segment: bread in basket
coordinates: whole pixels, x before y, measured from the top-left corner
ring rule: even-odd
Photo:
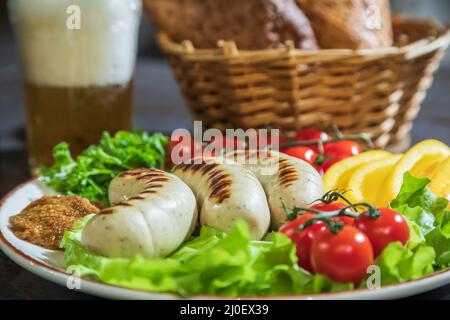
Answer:
[[[159,33],[159,42],[174,72],[195,119],[202,120],[207,127],[224,128],[244,128],[275,127],[293,135],[298,129],[328,123],[336,124],[344,134],[367,132],[373,135],[375,145],[381,148],[402,149],[408,146],[412,122],[419,112],[421,104],[432,81],[433,74],[450,42],[449,30],[434,22],[411,20],[397,16],[392,22],[394,46],[371,49],[340,49],[308,50],[297,49],[294,41],[285,41],[282,47],[259,50],[241,50],[234,41],[219,41],[217,47],[209,49],[197,49],[190,40],[174,41],[165,33]]]

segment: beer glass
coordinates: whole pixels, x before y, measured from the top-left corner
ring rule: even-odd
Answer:
[[[78,154],[91,144],[98,142],[103,131],[115,132],[119,130],[130,130],[132,126],[132,87],[137,48],[137,40],[142,8],[140,0],[8,0],[8,7],[20,54],[26,102],[27,126],[27,137],[30,165],[33,171],[41,165],[50,165],[52,161],[52,148],[61,141],[68,141],[74,154]]]

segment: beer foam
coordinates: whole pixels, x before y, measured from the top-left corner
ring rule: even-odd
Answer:
[[[12,22],[15,27],[16,36],[21,55],[23,71],[26,81],[39,85],[58,86],[75,86],[79,87],[124,84],[131,80],[134,71],[137,47],[137,39],[142,9],[141,0],[41,0],[37,1],[23,0],[9,0],[8,4]],[[68,8],[74,5],[80,7],[80,29],[72,29],[67,26],[67,21],[73,15],[73,11],[67,12]]]

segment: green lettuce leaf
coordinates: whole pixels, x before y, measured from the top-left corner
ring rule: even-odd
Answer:
[[[425,236],[424,236],[422,231],[418,224],[417,224],[406,217],[404,217],[406,220],[408,224],[410,232],[410,236],[408,241],[407,246],[409,249],[413,249],[420,245],[425,244],[426,242]]]
[[[72,271],[75,267],[80,275],[95,278],[103,282],[128,288],[159,292],[171,292],[183,295],[204,294],[211,294],[227,296],[272,295],[299,293],[318,293],[326,291],[335,291],[353,288],[352,284],[334,283],[322,275],[313,276],[298,267],[294,244],[285,236],[279,233],[273,233],[263,241],[250,241],[248,226],[243,221],[239,221],[233,230],[226,234],[213,228],[203,227],[198,237],[193,238],[168,258],[162,259],[147,259],[137,256],[131,259],[108,258],[97,255],[80,245],[81,230],[90,217],[88,217],[78,224],[73,231],[65,233],[61,246],[65,251],[65,263]]]
[[[450,267],[450,211],[445,211],[439,215],[437,219],[437,225],[435,229],[430,233],[426,236],[426,240],[429,245],[433,246],[436,251],[436,264],[439,268],[443,268]]]
[[[58,144],[53,150],[54,164],[50,167],[42,167],[41,171],[45,182],[59,192],[65,194],[75,194],[93,201],[108,205],[107,191],[110,181],[118,174],[129,169],[140,167],[163,168],[168,140],[166,136],[159,134],[150,135],[145,132],[130,132],[120,131],[113,138],[105,131],[98,145],[91,146],[75,159],[71,156],[70,148],[67,143]]]
[[[424,236],[431,232],[435,227],[435,221],[436,219],[434,215],[430,212],[421,207],[410,207],[406,204],[401,206],[392,208],[394,209],[405,217],[411,222],[418,226],[421,232]]]
[[[448,200],[434,195],[431,190],[427,186],[431,181],[428,179],[422,179],[416,178],[408,172],[404,174],[404,181],[398,196],[390,203],[390,207],[401,213],[411,222],[412,222],[418,226],[424,237],[435,229],[437,223],[436,218],[444,212],[448,205]]]
[[[436,216],[447,208],[448,204],[448,200],[437,196],[427,187],[431,180],[427,179],[420,179],[415,177],[408,172],[405,172],[403,179],[403,184],[397,197],[389,204],[393,208],[397,208],[406,205],[411,208],[419,207],[426,211],[435,215]]]
[[[380,256],[376,259],[375,264],[380,268],[381,282],[382,285],[386,284],[406,281],[419,278],[434,272],[433,264],[435,257],[435,252],[433,248],[429,246],[419,246],[412,250],[404,246],[400,242],[396,242],[390,244],[385,248]]]
[[[436,257],[435,264],[438,268],[450,267],[450,215],[448,211],[445,211],[449,203],[447,199],[436,196],[432,192],[427,186],[431,181],[428,179],[422,179],[416,178],[409,173],[405,173],[402,187],[398,196],[390,204],[391,207],[404,215],[408,221],[411,233],[408,248],[412,249],[420,245],[430,246],[434,249]]]

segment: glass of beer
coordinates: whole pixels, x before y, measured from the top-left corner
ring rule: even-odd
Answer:
[[[108,131],[112,134],[119,130],[130,130],[132,126],[132,88],[137,48],[137,40],[142,8],[141,0],[8,0],[8,6],[20,53],[26,101],[27,127],[27,137],[30,165],[33,171],[41,165],[50,165],[52,161],[52,150],[55,145],[63,141],[68,142],[75,155],[100,139],[102,131]]]

